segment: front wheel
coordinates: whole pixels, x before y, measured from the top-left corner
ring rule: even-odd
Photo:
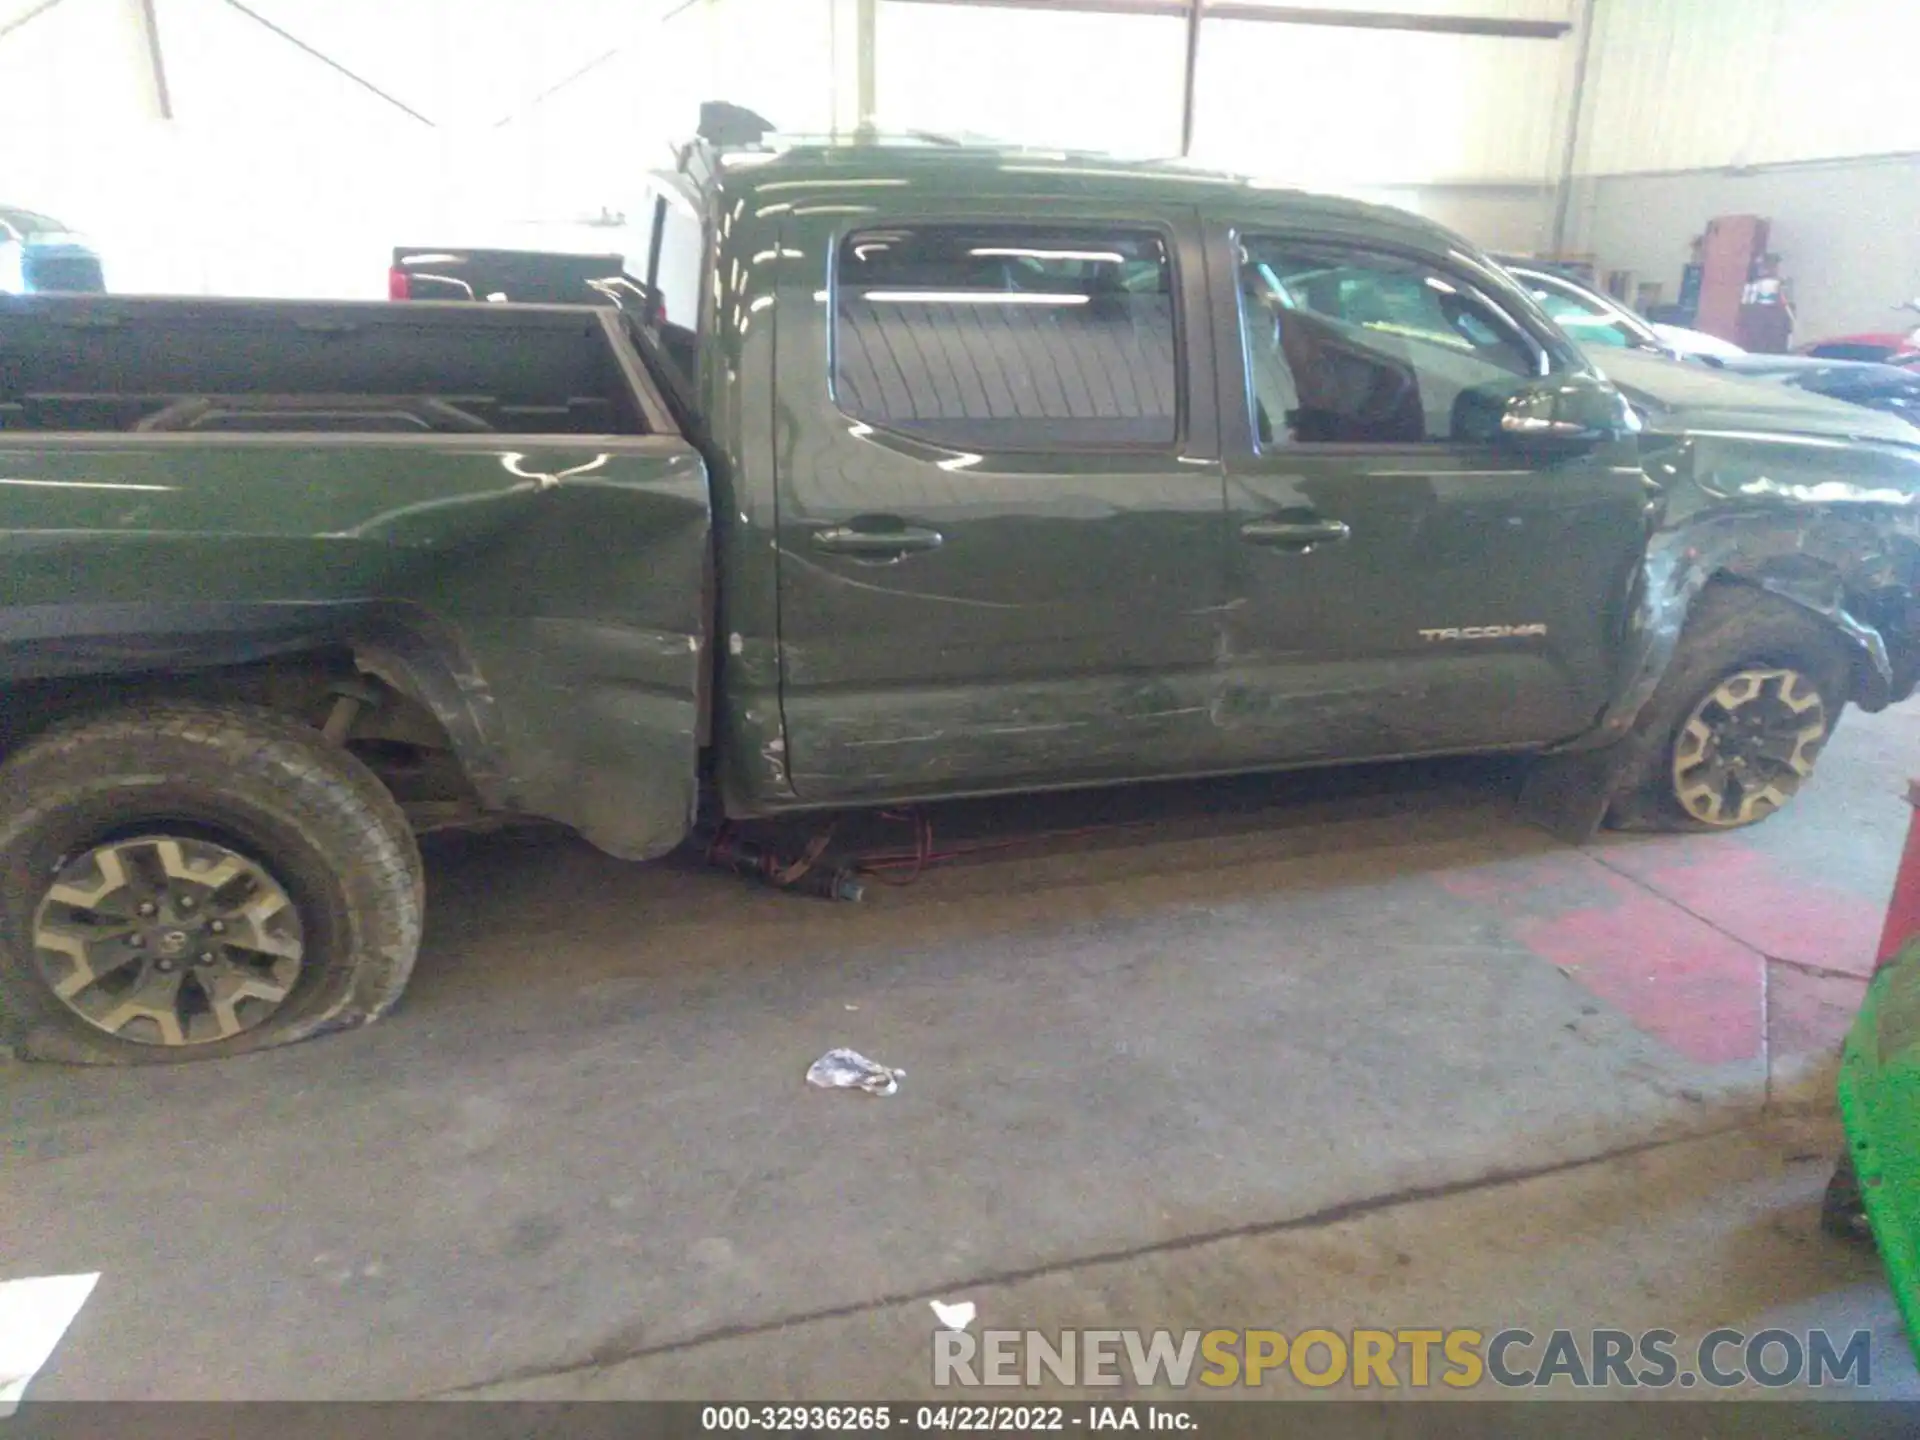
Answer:
[[[1755,823],[1786,804],[1814,771],[1814,764],[1832,729],[1831,709],[1816,680],[1797,669],[1750,663],[1720,678],[1686,714],[1669,748],[1669,790],[1688,818],[1710,828],[1730,828]]]
[[[1833,632],[1799,606],[1743,586],[1720,585],[1704,593],[1689,619],[1678,651],[1626,743],[1630,752],[1608,820],[1618,829],[1727,830],[1755,824],[1786,805],[1807,782],[1848,698],[1850,659]]]
[[[423,886],[418,848],[398,806],[370,770],[310,728],[274,712],[247,707],[170,703],[79,722],[35,740],[0,769],[0,1018],[28,1056],[86,1063],[163,1062],[243,1053],[376,1018],[396,1001],[411,971],[421,931]]]

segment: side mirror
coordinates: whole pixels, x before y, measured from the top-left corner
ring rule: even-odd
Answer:
[[[1626,400],[1610,383],[1591,376],[1567,375],[1536,382],[1514,393],[1507,400],[1498,423],[1502,442],[1527,450],[1555,452],[1583,449],[1639,432],[1641,422]]]

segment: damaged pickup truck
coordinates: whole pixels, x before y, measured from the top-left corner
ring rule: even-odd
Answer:
[[[1676,366],[1604,379],[1497,264],[1413,216],[1162,166],[937,145],[777,143],[689,148],[653,227],[686,226],[706,252],[694,296],[633,307],[302,303],[20,296],[0,302],[0,1006],[24,1054],[108,1063],[227,1055],[374,1019],[401,996],[422,931],[420,830],[512,815],[561,822],[612,854],[643,861],[683,843],[706,794],[727,818],[906,803],[943,797],[1481,751],[1537,756],[1528,806],[1576,839],[1602,823],[1704,829],[1759,821],[1803,784],[1844,706],[1885,707],[1915,686],[1920,450],[1898,420]]]

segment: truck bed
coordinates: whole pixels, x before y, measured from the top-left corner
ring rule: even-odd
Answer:
[[[702,457],[674,426],[613,309],[465,304],[405,305],[29,296],[0,298],[0,748],[19,717],[65,707],[88,689],[165,694],[276,673],[373,673],[430,712],[487,809],[557,819],[625,854],[655,853],[680,841],[693,807],[705,656],[708,490]]]
[[[295,302],[191,298],[29,296],[0,298],[0,431],[463,433],[647,436],[672,429],[649,380],[607,311],[573,306]]]

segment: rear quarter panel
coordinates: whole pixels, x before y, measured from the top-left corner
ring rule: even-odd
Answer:
[[[486,804],[571,825],[612,853],[639,858],[665,852],[683,837],[695,808],[701,677],[707,642],[702,582],[709,528],[706,470],[697,453],[679,438],[381,437],[0,434],[0,682],[202,668],[347,643],[435,709]]]

